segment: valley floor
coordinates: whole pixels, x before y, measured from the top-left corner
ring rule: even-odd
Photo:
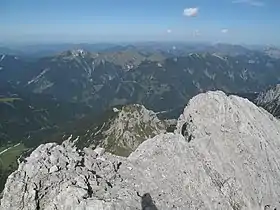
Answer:
[[[15,145],[3,150],[3,151],[0,152],[0,156],[1,155],[11,149],[20,145],[20,143],[19,143]]]
[[[7,176],[15,170],[18,168],[17,160],[24,152],[28,150],[28,148],[26,148],[24,144],[20,143],[18,143],[14,145],[7,148],[0,148],[0,190],[1,192],[3,188],[6,181]]]

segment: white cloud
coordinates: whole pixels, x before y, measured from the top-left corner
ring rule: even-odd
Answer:
[[[197,16],[199,8],[198,10],[197,6],[196,8],[188,8],[184,9],[183,14],[184,16],[193,17]]]
[[[167,33],[172,33],[172,31],[173,30],[169,29],[168,28]]]
[[[264,2],[256,0],[233,0],[232,3],[246,4],[250,4],[248,5],[259,7],[264,6]]]
[[[221,33],[228,33],[229,30],[227,29],[223,29],[222,28]]]

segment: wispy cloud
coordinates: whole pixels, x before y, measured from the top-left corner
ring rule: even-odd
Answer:
[[[197,16],[199,10],[196,6],[195,8],[188,8],[184,9],[183,14],[184,16],[193,17]]]
[[[239,4],[237,3],[242,4],[248,4],[252,6],[261,7],[265,5],[264,2],[256,0],[233,0],[232,3],[236,3]]]
[[[222,33],[226,34],[227,33],[230,31],[227,29],[222,29],[221,32]]]
[[[167,29],[167,33],[172,33],[172,30],[171,29]]]

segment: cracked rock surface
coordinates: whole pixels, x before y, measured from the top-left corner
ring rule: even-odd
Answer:
[[[18,170],[9,176],[1,203],[1,209],[13,210],[62,209],[76,210],[101,209],[168,209],[215,209],[224,210],[228,209],[239,210],[247,209],[258,210],[280,209],[280,122],[270,114],[247,100],[234,96],[227,96],[220,91],[201,94],[191,100],[179,119],[175,133],[161,134],[145,141],[127,158],[121,157],[87,148],[78,151],[68,140],[61,145],[50,143],[38,147],[25,162],[21,163]]]

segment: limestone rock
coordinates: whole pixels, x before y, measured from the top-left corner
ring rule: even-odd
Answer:
[[[132,152],[145,140],[153,137],[158,134],[166,132],[166,129],[169,123],[158,119],[156,114],[152,111],[145,108],[143,105],[134,104],[132,105],[126,105],[117,110],[119,112],[115,112],[113,116],[102,123],[97,130],[94,130],[92,142],[100,142],[98,146],[105,148],[107,152],[123,156],[128,156]]]
[[[50,174],[51,173],[59,171],[59,167],[57,165],[55,165],[53,166],[49,169]]]
[[[276,209],[280,208],[280,122],[270,114],[247,100],[234,96],[227,96],[221,92],[209,92],[196,96],[191,100],[179,119],[175,133],[161,134],[145,141],[127,158],[115,156],[108,153],[101,154],[101,158],[97,157],[95,152],[89,148],[79,151],[67,141],[63,145],[51,144],[40,145],[25,162],[20,164],[19,169],[8,178],[1,203],[1,209],[17,210],[56,209],[145,209],[184,209],[253,210]],[[48,169],[56,165],[61,169],[54,173],[50,173]]]
[[[277,85],[259,94],[255,101],[256,104],[262,107],[272,114],[276,117],[279,118],[280,116],[280,84]]]
[[[104,148],[99,147],[94,150],[94,151],[98,156],[102,156],[104,154],[105,150]]]

